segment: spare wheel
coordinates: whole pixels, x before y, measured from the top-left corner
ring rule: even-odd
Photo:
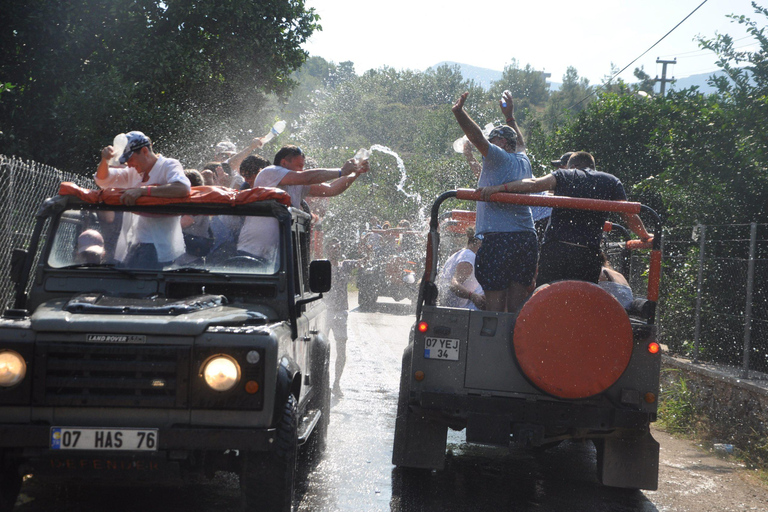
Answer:
[[[632,328],[627,313],[616,299],[597,285],[581,281],[560,281],[540,289],[524,305],[516,321],[513,337],[513,349],[520,368],[533,385],[545,392],[560,398],[573,399],[584,398],[596,395],[606,390],[618,380],[628,366],[632,354],[633,340]]]

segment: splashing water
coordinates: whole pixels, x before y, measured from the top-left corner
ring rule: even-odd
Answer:
[[[410,193],[405,190],[404,186],[407,176],[403,160],[401,158],[396,152],[385,146],[377,144],[373,144],[370,149],[372,151],[379,151],[394,157],[396,161],[401,177],[396,187],[398,191],[402,192],[407,198],[416,200],[420,205],[422,201],[421,196],[418,192]]]
[[[415,201],[418,205],[418,217],[419,215],[418,223],[422,225],[426,224],[426,216],[425,211],[426,207],[423,204],[421,195],[417,192],[408,193],[404,187],[407,175],[404,163],[400,156],[396,152],[385,146],[377,144],[375,144],[370,147],[370,151],[378,151],[394,157],[400,172],[400,180],[396,186],[397,190],[403,193],[406,197]]]

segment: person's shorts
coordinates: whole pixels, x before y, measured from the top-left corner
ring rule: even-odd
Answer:
[[[501,291],[507,289],[513,282],[528,286],[532,283],[536,272],[538,257],[538,241],[535,233],[531,231],[520,232],[488,233],[483,235],[483,242],[477,253],[475,265],[475,277],[485,291]]]
[[[347,340],[347,327],[348,311],[343,311],[332,314],[328,316],[328,329],[329,333],[332,331],[335,340]]]
[[[561,280],[579,280],[597,283],[602,266],[602,260],[599,249],[571,244],[559,241],[549,241],[542,246],[539,262],[539,271],[536,284],[538,286]]]

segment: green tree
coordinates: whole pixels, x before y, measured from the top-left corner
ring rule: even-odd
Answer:
[[[237,130],[265,106],[265,92],[286,95],[294,84],[288,75],[305,61],[306,53],[299,47],[318,27],[318,16],[300,0],[285,2],[274,0],[257,2],[202,0],[135,0],[125,5],[106,0],[78,0],[70,2],[33,1],[22,3],[5,2],[0,30],[0,42],[4,50],[0,58],[0,78],[17,87],[2,96],[0,107],[0,152],[33,158],[65,169],[91,172],[99,147],[110,142],[115,133],[136,129],[147,132],[161,148],[178,148],[183,140],[189,146],[210,146],[219,135]]]
[[[653,95],[656,81],[655,79],[650,77],[650,75],[645,72],[643,65],[639,68],[635,68],[633,74],[640,82],[636,86],[636,90],[644,92],[649,95]]]
[[[589,80],[585,78],[580,78],[577,71],[574,67],[569,66],[562,78],[563,82],[559,90],[551,92],[549,100],[546,105],[542,118],[544,125],[547,129],[551,130],[561,125],[565,122],[572,116],[583,110],[593,98],[592,89],[589,85]]]

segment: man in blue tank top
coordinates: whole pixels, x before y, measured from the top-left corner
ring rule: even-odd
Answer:
[[[476,278],[486,293],[486,309],[492,311],[514,311],[520,306],[528,295],[528,287],[533,283],[538,256],[538,244],[530,208],[526,206],[484,202],[477,202],[476,231],[478,238],[482,237],[483,243],[477,254],[475,272]],[[524,146],[522,135],[515,121],[511,92],[505,91],[500,106],[507,119],[508,126],[504,125],[493,129],[486,139],[480,128],[470,117],[463,108],[469,93],[463,93],[451,109],[467,137],[483,156],[482,168],[477,187],[486,187],[533,177],[528,156],[521,150]]]

